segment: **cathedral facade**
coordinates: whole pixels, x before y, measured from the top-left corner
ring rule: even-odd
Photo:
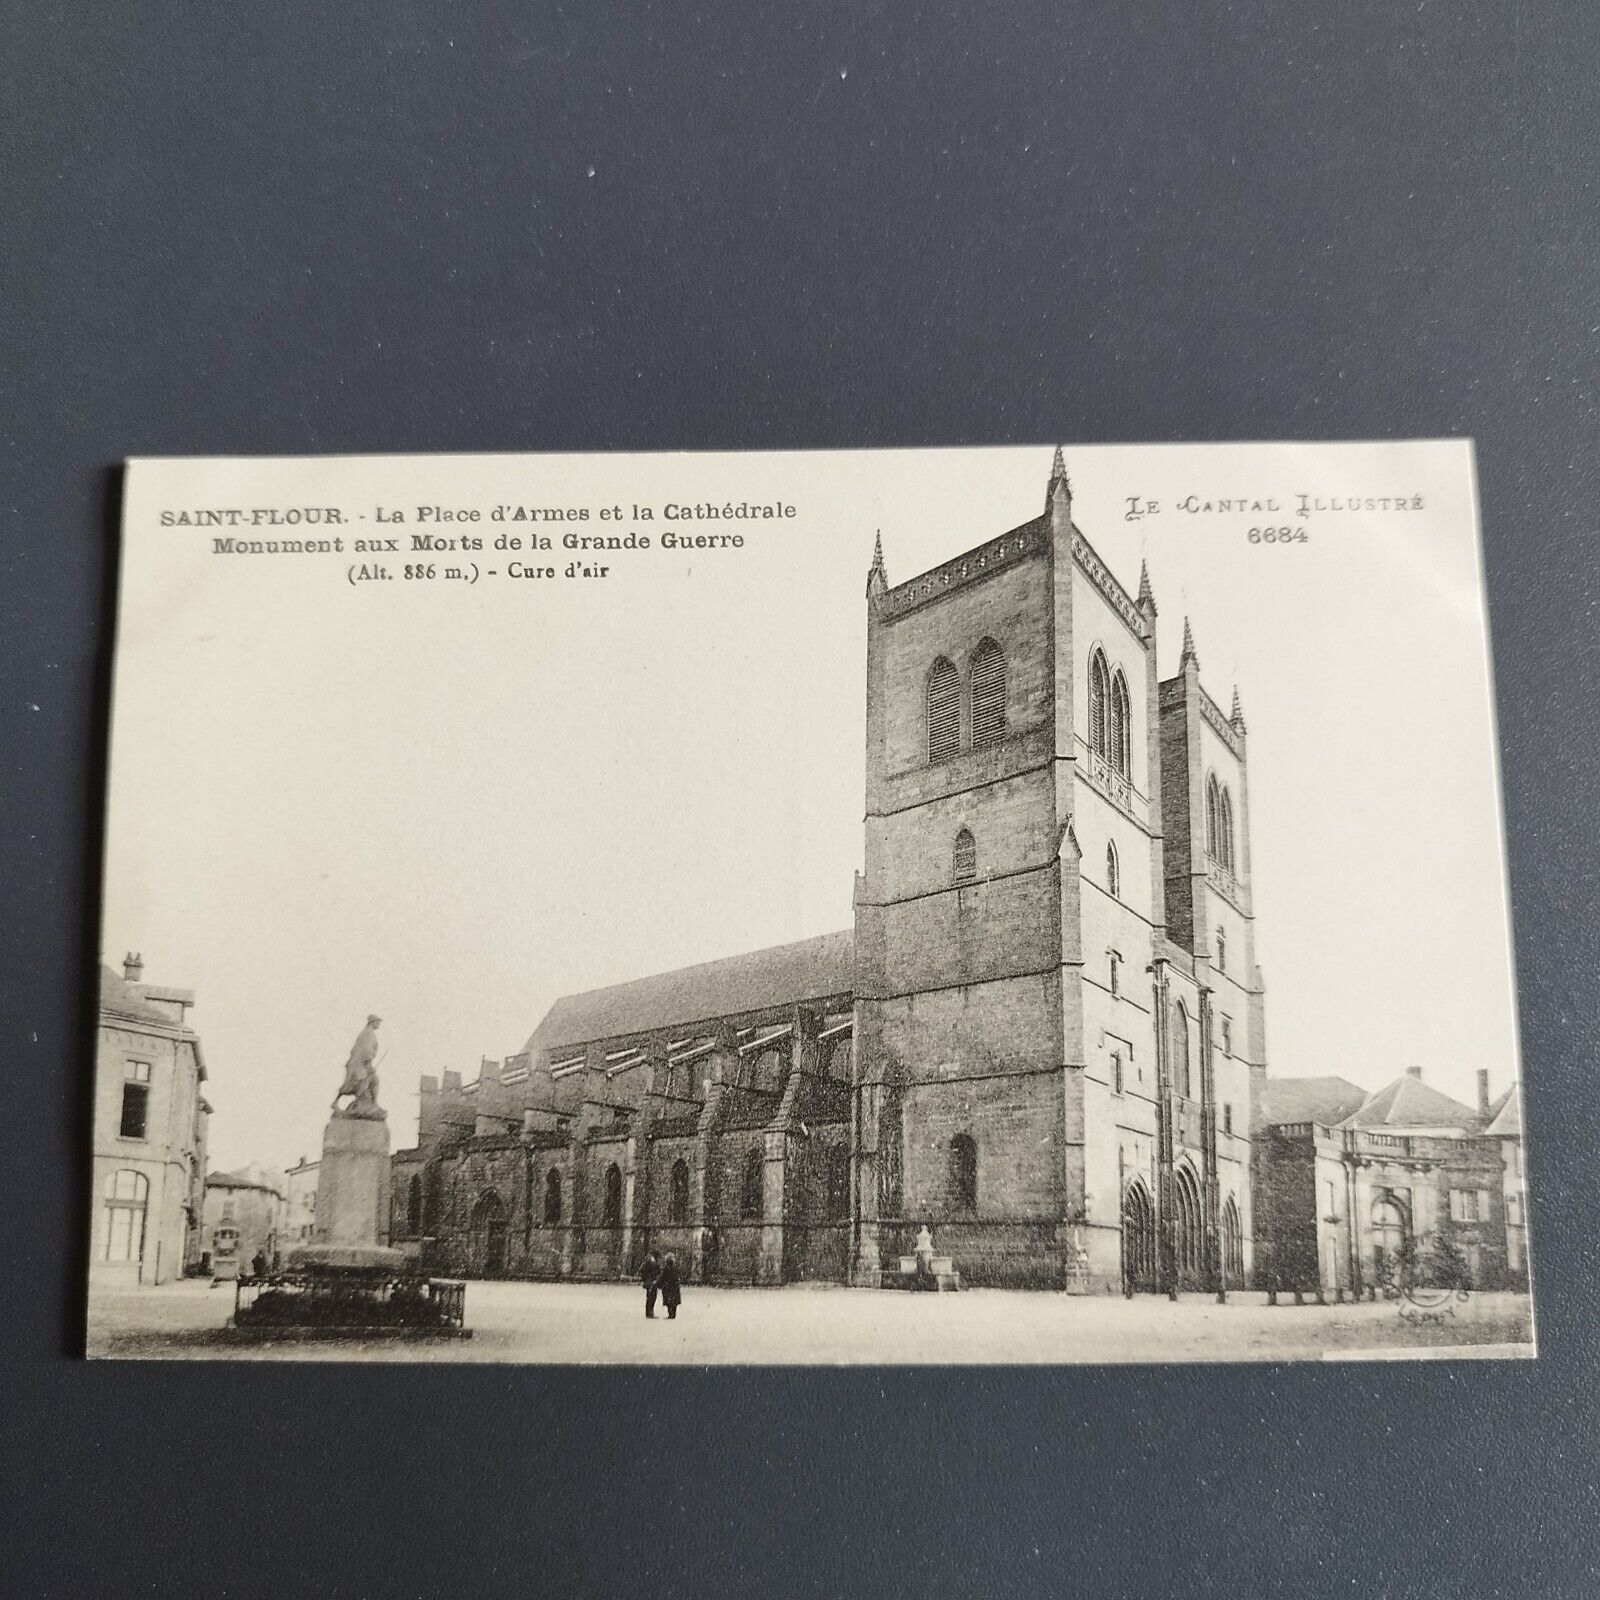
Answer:
[[[810,1278],[869,1285],[894,1281],[922,1226],[966,1282],[1130,1292],[1242,1286],[1253,1272],[1250,1128],[1267,1056],[1251,894],[1247,733],[1236,690],[1228,712],[1205,690],[1188,621],[1175,676],[1157,674],[1158,609],[1147,572],[1127,590],[1073,523],[1071,484],[1058,450],[1041,515],[906,583],[890,584],[880,544],[867,577],[865,843],[851,930],[557,1000],[517,1056],[483,1065],[476,1083],[423,1078],[418,1147],[396,1154],[392,1235],[463,1274],[608,1278],[630,1273],[646,1248],[676,1253],[699,1282],[774,1283]]]

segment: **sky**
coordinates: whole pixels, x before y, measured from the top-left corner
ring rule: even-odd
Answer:
[[[149,982],[189,988],[209,1070],[214,1168],[314,1158],[347,1052],[369,1011],[382,1015],[380,1079],[396,1148],[414,1140],[418,1077],[518,1051],[557,995],[847,927],[863,847],[865,574],[877,533],[896,584],[1040,512],[1052,447],[1011,449],[715,455],[371,458],[136,463],[125,515],[102,954],[113,967],[137,949]],[[1237,683],[1248,722],[1257,950],[1267,986],[1268,1069],[1276,1075],[1338,1074],[1376,1089],[1408,1067],[1470,1104],[1479,1067],[1502,1089],[1517,1070],[1498,784],[1470,448],[1450,444],[1067,446],[1076,522],[1130,591],[1147,559],[1158,604],[1159,673],[1174,673],[1188,615],[1206,688],[1226,708]],[[162,526],[186,510],[339,507],[339,529]],[[481,537],[484,550],[369,557],[392,575],[368,582],[350,543],[379,536]],[[341,555],[216,555],[214,538],[343,536]],[[792,517],[668,521],[666,505],[792,505]],[[493,522],[494,507],[589,508],[587,522]],[[559,539],[647,534],[651,550],[577,554]],[[661,535],[733,532],[743,549],[665,550]],[[607,565],[607,577],[510,578],[513,560],[529,566]],[[1284,527],[1308,538],[1251,542],[1250,529]],[[1388,495],[1409,509],[1341,509]],[[434,578],[406,578],[406,561],[434,563]],[[537,531],[557,540],[548,554],[525,548]],[[477,565],[477,583],[441,576]]]

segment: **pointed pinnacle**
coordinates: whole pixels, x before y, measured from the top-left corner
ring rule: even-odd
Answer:
[[[1138,601],[1141,606],[1147,605],[1154,615],[1156,608],[1146,560],[1142,561],[1138,597]]]
[[[1070,499],[1071,487],[1065,464],[1063,447],[1058,444],[1055,449],[1047,491],[1047,504],[1054,499],[1059,484]]]
[[[1186,615],[1184,622],[1184,636],[1180,664],[1192,661],[1198,671],[1199,663],[1191,626],[1189,619]]]
[[[1232,706],[1229,720],[1232,726],[1241,733],[1247,731],[1238,688],[1235,684],[1233,694]]]
[[[881,534],[881,530],[877,530],[875,536],[875,545],[872,565],[881,570],[884,566],[884,560]]]

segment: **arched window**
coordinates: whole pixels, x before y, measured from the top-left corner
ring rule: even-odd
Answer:
[[[421,1175],[412,1175],[407,1190],[407,1230],[410,1235],[414,1236],[421,1233],[423,1209],[423,1193]]]
[[[840,1221],[848,1217],[850,1189],[850,1151],[842,1146],[836,1146],[828,1153],[826,1213],[829,1221]]]
[[[686,1162],[679,1158],[671,1168],[669,1195],[669,1221],[674,1224],[681,1225],[687,1222],[689,1205],[689,1170]]]
[[[741,1216],[747,1220],[760,1219],[763,1213],[764,1156],[760,1148],[750,1150],[745,1163],[741,1193]]]
[[[559,1171],[553,1167],[547,1171],[545,1183],[543,1215],[545,1224],[550,1225],[558,1224],[562,1217],[562,1185]]]
[[[1191,1098],[1191,1083],[1189,1021],[1185,1007],[1181,1000],[1175,1003],[1172,1011],[1170,1034],[1172,1060],[1171,1065],[1172,1080],[1176,1093],[1183,1098]]]
[[[958,1134],[951,1140],[949,1153],[951,1190],[954,1204],[957,1208],[971,1210],[976,1208],[978,1187],[977,1152],[975,1142],[968,1134]]]
[[[1231,872],[1235,867],[1233,813],[1230,790],[1221,787],[1220,792],[1219,819],[1219,842],[1221,849],[1220,859]]]
[[[1126,681],[1119,668],[1113,679],[1111,691],[1107,758],[1118,773],[1125,777],[1129,776],[1131,768],[1130,704]]]
[[[1227,970],[1227,943],[1225,933],[1219,929],[1216,935],[1216,962],[1219,973],[1225,974]]]
[[[602,1225],[608,1227],[620,1227],[622,1220],[622,1175],[619,1166],[614,1163],[608,1167],[605,1178]]]
[[[1096,648],[1091,655],[1089,666],[1089,743],[1094,752],[1104,758],[1109,759],[1110,703],[1111,691],[1109,674],[1103,652]]]
[[[440,1167],[431,1164],[426,1170],[424,1185],[423,1218],[423,1233],[432,1234],[437,1230],[443,1209],[442,1177]]]
[[[996,743],[1003,739],[1006,729],[1007,666],[1003,649],[991,638],[986,638],[978,646],[973,656],[970,671],[972,746],[978,748]]]
[[[1120,864],[1114,843],[1108,843],[1106,861],[1106,882],[1109,893],[1115,898],[1120,898]]]
[[[954,843],[952,877],[954,883],[961,884],[974,882],[977,875],[976,846],[974,837],[968,829],[962,828],[958,832]]]
[[[148,1178],[135,1169],[122,1169],[108,1174],[103,1187],[104,1215],[104,1239],[102,1259],[111,1262],[138,1263],[142,1261],[148,1198]]]
[[[960,710],[961,692],[959,676],[953,664],[941,656],[934,664],[927,684],[927,738],[929,763],[937,763],[949,759],[960,752]]]
[[[746,1086],[760,1090],[775,1091],[780,1087],[782,1076],[782,1058],[777,1049],[766,1049],[751,1057],[745,1057],[742,1069],[742,1080]]]
[[[1214,775],[1210,775],[1207,780],[1205,795],[1205,847],[1208,855],[1221,862],[1221,811],[1219,786]]]

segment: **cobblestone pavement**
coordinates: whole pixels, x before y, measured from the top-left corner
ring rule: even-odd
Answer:
[[[244,1342],[229,1332],[233,1287],[194,1280],[155,1288],[90,1292],[88,1345],[91,1356],[139,1358],[718,1364],[1074,1363],[1369,1358],[1416,1356],[1531,1356],[1531,1304],[1525,1295],[1483,1294],[1431,1311],[1396,1303],[1268,1307],[1262,1294],[1240,1293],[1220,1307],[1209,1297],[1074,1298],[1058,1293],[974,1289],[940,1296],[802,1285],[781,1289],[704,1289],[690,1284],[678,1320],[644,1319],[642,1293],[627,1285],[470,1282],[465,1295],[470,1340],[413,1342],[343,1340]]]

